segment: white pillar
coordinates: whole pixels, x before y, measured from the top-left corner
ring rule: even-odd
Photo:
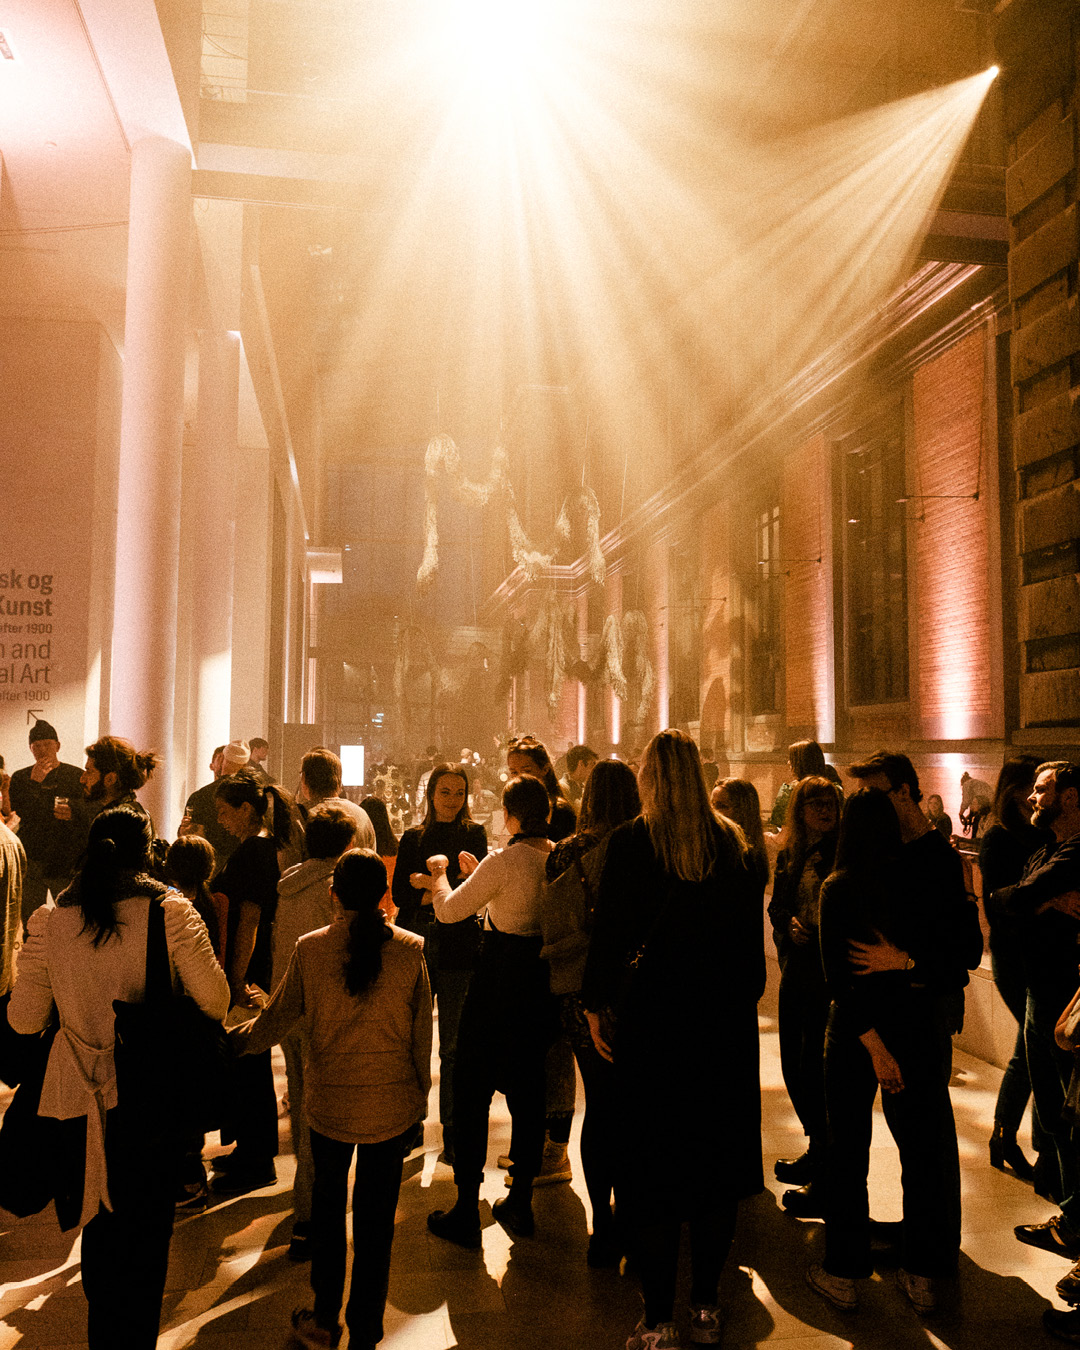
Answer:
[[[161,833],[171,835],[177,822],[171,818],[169,785],[173,737],[185,333],[187,328],[191,211],[190,151],[176,142],[150,135],[132,145],[124,351],[124,378],[121,417],[109,731],[165,756],[165,761],[140,795]]]
[[[191,664],[193,712],[189,758],[191,784],[209,781],[208,766],[213,748],[230,740],[235,513],[235,481],[237,450],[239,357],[240,338],[237,333],[219,334],[205,329],[200,337],[198,420],[193,480],[184,489],[190,491],[193,542],[196,550],[192,571],[193,593],[191,600]]]

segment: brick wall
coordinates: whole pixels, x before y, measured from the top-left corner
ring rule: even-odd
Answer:
[[[987,479],[991,449],[987,414],[985,334],[980,331],[967,337],[915,372],[913,383],[913,452],[909,460],[911,501],[908,505],[909,555],[916,565],[909,624],[916,635],[917,699],[922,739],[953,740],[992,735]],[[979,501],[964,495],[979,492]]]
[[[995,38],[1004,71],[1004,112],[1008,151],[1006,202],[1010,228],[1009,291],[1012,308],[1011,359],[1015,418],[1013,440],[1019,509],[1018,535],[1020,598],[1018,609],[1020,727],[1076,726],[1080,721],[1080,381],[1080,310],[1078,278],[1076,54],[1080,23],[1075,7],[1050,0],[1015,0],[999,21]]]
[[[832,740],[832,637],[829,592],[830,567],[826,536],[831,515],[829,496],[828,451],[824,436],[819,435],[790,452],[783,464],[781,510],[781,567],[786,573],[784,586],[785,680],[786,718],[787,727],[827,742]]]

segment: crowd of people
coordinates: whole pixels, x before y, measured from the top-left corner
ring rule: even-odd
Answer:
[[[953,1035],[963,1026],[965,985],[984,953],[971,846],[961,850],[906,754],[880,751],[838,774],[813,740],[790,747],[791,778],[768,817],[750,780],[725,776],[683,731],[660,731],[632,765],[574,745],[558,766],[533,736],[509,738],[495,764],[427,755],[410,782],[378,765],[362,803],[346,796],[337,755],[320,746],[304,755],[293,795],[267,773],[265,742],[233,742],[214,751],[211,782],[190,795],[176,841],[160,840],[138,795],[158,760],[112,735],[88,746],[84,770],[61,763],[56,729],[41,721],[29,733],[34,765],[3,780],[0,875],[6,922],[0,985],[8,1025],[0,1076],[20,1084],[0,1133],[0,1155],[54,1159],[39,1208],[52,1199],[62,1228],[81,1226],[90,1346],[140,1350],[155,1345],[174,1217],[275,1183],[279,1139],[271,1047],[283,1048],[296,1165],[290,1258],[311,1263],[312,1306],[292,1315],[296,1345],[373,1347],[381,1340],[403,1159],[423,1140],[438,1010],[440,1160],[454,1170],[455,1203],[427,1217],[434,1236],[467,1249],[480,1248],[490,1103],[504,1093],[512,1122],[505,1195],[490,1208],[514,1241],[534,1239],[533,1189],[567,1180],[577,1077],[585,1090],[580,1157],[592,1214],[589,1266],[631,1265],[641,1283],[644,1309],[626,1350],[677,1350],[676,1276],[683,1225],[689,1233],[691,1344],[720,1343],[719,1279],[734,1240],[738,1202],[764,1189],[757,1006],[766,985],[765,912],[781,970],[778,1015],[783,1080],[807,1141],[801,1156],[771,1160],[788,1214],[825,1220],[825,1256],[805,1272],[812,1290],[849,1313],[873,1264],[868,1182],[873,1105],[878,1094],[902,1163],[903,1220],[891,1233],[901,1290],[919,1314],[931,1316],[959,1258],[961,1211],[957,1139],[949,1091]],[[1060,1204],[1060,1216],[1016,1229],[1016,1238],[1078,1262],[1057,1287],[1066,1303],[1080,1307],[1080,1059],[1080,765],[1008,760],[974,828],[994,977],[1019,1030],[997,1103],[989,1158]],[[208,1053],[228,1026],[219,1099],[204,1110],[148,1111],[125,1095],[133,1049],[118,1029],[128,1004],[168,1005],[167,985],[185,998]],[[1080,1345],[1080,1310],[1048,1310],[1044,1325],[1061,1340]],[[704,1173],[681,1164],[707,1140],[717,1164]],[[352,1166],[352,1281],[346,1291],[348,1179]],[[1032,1098],[1034,1165],[1017,1137]],[[204,1164],[206,1128],[233,1148]]]

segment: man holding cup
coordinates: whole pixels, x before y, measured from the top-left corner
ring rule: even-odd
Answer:
[[[56,730],[50,723],[40,719],[29,730],[29,747],[35,763],[17,771],[11,776],[10,797],[12,808],[20,820],[18,835],[28,859],[22,894],[22,917],[24,922],[46,899],[49,891],[56,897],[67,885],[84,846],[85,822],[83,815],[71,813],[70,803],[82,803],[81,770],[76,766],[60,762],[60,744]]]

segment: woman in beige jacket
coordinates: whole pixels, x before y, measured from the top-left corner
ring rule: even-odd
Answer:
[[[343,1299],[346,1262],[345,1220],[348,1172],[356,1149],[356,1171],[353,1192],[353,1277],[345,1312],[351,1346],[364,1350],[382,1339],[396,1208],[407,1141],[426,1113],[432,1040],[431,998],[421,938],[389,925],[378,905],[387,888],[385,865],[374,851],[355,848],[338,859],[330,884],[335,916],[329,927],[299,937],[284,978],[260,1017],[230,1032],[230,1041],[240,1053],[261,1053],[301,1026],[305,1033],[304,1104],[314,1164],[311,1221],[313,1311],[298,1311],[292,1319],[301,1346],[336,1346],[343,1332],[338,1320]]]
[[[148,1122],[128,1115],[117,1093],[114,1058],[114,1000],[140,1002],[145,994],[147,929],[151,905],[161,903],[172,980],[211,1017],[223,1019],[229,1004],[228,983],[212,949],[207,929],[191,902],[145,875],[153,828],[145,815],[127,806],[103,811],[91,825],[84,867],[54,907],[42,906],[31,916],[8,1012],[10,1026],[22,1035],[42,1032],[57,1009],[60,1027],[50,1051],[38,1113],[59,1120],[57,1213],[62,1229],[82,1224],[82,1283],[89,1304],[88,1341],[92,1350],[151,1350],[156,1345],[178,1182],[180,1151],[149,1140]]]

